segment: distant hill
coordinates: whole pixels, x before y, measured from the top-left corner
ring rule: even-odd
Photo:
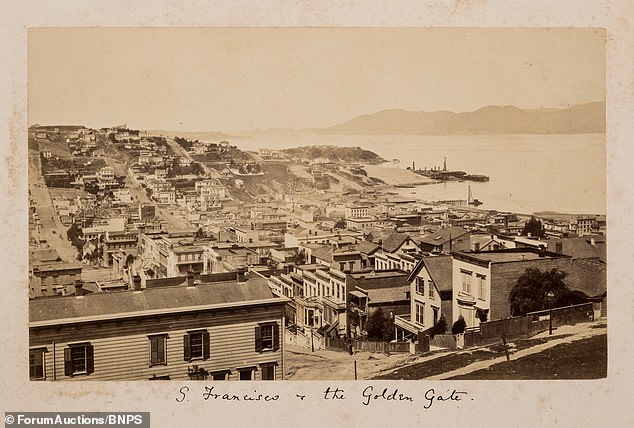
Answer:
[[[385,160],[373,152],[357,147],[344,147],[325,145],[319,145],[315,146],[306,146],[281,150],[293,159],[299,159],[301,158],[314,160],[317,159],[326,159],[335,162],[341,161],[346,162],[355,162],[369,164],[377,164],[385,162]]]
[[[447,111],[426,112],[401,110],[385,110],[369,115],[363,115],[341,124],[325,128],[314,129],[310,131],[321,134],[341,134],[376,135],[399,134],[438,135],[508,134],[560,134],[605,133],[605,102],[595,102],[564,109],[523,110],[514,106],[487,106],[472,112],[458,113]]]

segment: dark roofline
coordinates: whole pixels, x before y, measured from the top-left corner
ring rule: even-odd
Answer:
[[[178,313],[189,313],[209,310],[249,306],[266,305],[287,303],[292,300],[282,296],[265,299],[225,303],[173,308],[167,308],[121,313],[93,315],[89,316],[70,318],[47,320],[43,321],[29,322],[29,328],[33,328],[69,324],[94,322],[117,319],[131,319],[145,317]],[[84,298],[90,296],[101,296],[98,292],[85,295]],[[75,296],[60,296],[63,298],[73,299],[78,298]],[[134,291],[125,290],[119,293],[129,293]],[[111,291],[109,294],[115,293]]]
[[[459,260],[470,261],[483,266],[488,266],[489,263],[493,264],[510,263],[520,262],[523,260],[493,261],[482,258],[478,258],[477,255],[482,254],[504,254],[515,253],[519,254],[524,253],[531,253],[544,256],[539,259],[544,259],[549,258],[553,259],[560,258],[573,258],[570,256],[528,247],[523,247],[521,248],[504,249],[488,251],[477,251],[467,252],[459,251],[451,252],[451,256]]]
[[[422,257],[420,258],[408,277],[408,282],[412,282],[416,277],[422,268],[422,267],[425,263],[425,259],[426,260],[430,258],[449,257],[452,257],[449,255],[438,255],[440,256],[436,256]],[[432,272],[431,272],[428,267],[427,270],[435,284],[437,284],[435,280],[432,276]]]

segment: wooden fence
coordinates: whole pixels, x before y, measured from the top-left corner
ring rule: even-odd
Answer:
[[[532,336],[549,329],[549,325],[552,320],[553,329],[563,325],[573,325],[580,322],[594,321],[594,311],[592,303],[571,306],[556,308],[529,313],[524,316],[486,322],[480,323],[480,335],[482,339],[502,337]]]
[[[349,352],[349,346],[352,345],[354,351],[363,351],[375,353],[410,353],[410,342],[392,342],[378,341],[356,340],[347,341],[344,339],[325,337],[325,343],[326,349]]]

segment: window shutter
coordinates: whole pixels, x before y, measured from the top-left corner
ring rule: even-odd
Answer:
[[[67,376],[72,376],[73,372],[71,357],[71,349],[69,348],[65,348],[64,351],[64,374]]]
[[[94,372],[94,350],[92,345],[88,344],[85,349],[86,355],[86,370],[87,374],[90,374]]]
[[[154,364],[158,359],[158,352],[156,346],[156,338],[152,337],[150,339],[150,365]]]
[[[202,335],[203,347],[203,360],[209,359],[210,355],[210,339],[209,332],[205,331]]]
[[[261,326],[256,326],[255,329],[255,351],[257,352],[261,352],[262,348],[261,330]]]
[[[162,336],[158,338],[157,339],[157,358],[159,363],[166,363],[166,342],[167,338],[166,336]]]
[[[279,348],[279,339],[280,332],[279,325],[276,323],[277,324],[273,325],[273,348],[274,350],[278,350]]]
[[[184,360],[187,361],[191,360],[191,358],[190,337],[188,333],[183,336],[184,348]]]

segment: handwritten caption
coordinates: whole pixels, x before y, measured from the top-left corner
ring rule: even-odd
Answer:
[[[399,402],[417,404],[421,404],[425,410],[442,404],[455,403],[465,400],[473,400],[466,391],[459,391],[455,389],[439,390],[431,388],[413,393],[402,392],[399,388],[377,387],[370,385],[348,394],[343,388],[330,386],[315,394],[288,394],[284,395],[268,393],[258,393],[257,389],[250,393],[242,394],[229,393],[216,386],[202,386],[200,391],[196,392],[192,386],[181,386],[174,401],[181,403],[188,402],[192,400],[231,402],[258,402],[267,403],[287,400],[292,401],[341,401],[345,400],[358,402],[364,406],[370,406],[374,403],[381,402]]]

